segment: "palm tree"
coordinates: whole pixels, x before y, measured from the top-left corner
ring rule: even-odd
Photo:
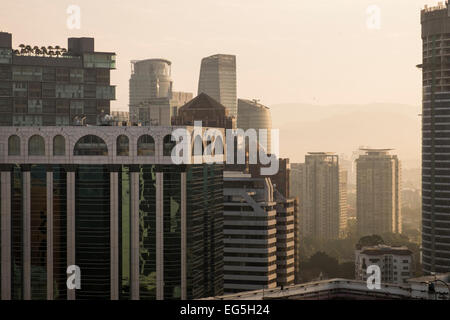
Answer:
[[[31,56],[31,54],[33,51],[32,47],[30,45],[26,45],[25,49],[29,56],[30,54]]]

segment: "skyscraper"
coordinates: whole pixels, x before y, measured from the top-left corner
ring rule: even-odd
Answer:
[[[12,49],[12,34],[0,32],[0,126],[53,126],[78,125],[82,124],[93,125],[101,124],[104,116],[110,114],[110,101],[115,99],[115,87],[110,84],[110,71],[115,68],[116,53],[102,52],[96,52],[94,46],[94,38],[68,38],[68,48],[23,45],[16,49]]]
[[[390,149],[362,149],[367,153],[362,155],[356,160],[357,172],[357,231],[360,236],[387,233],[401,233],[402,226],[400,201],[401,175],[400,162],[396,155],[389,155]]]
[[[238,118],[237,97],[236,63],[236,56],[232,55],[217,54],[203,59],[201,63],[200,77],[199,80],[198,94],[205,93],[226,107],[230,116]]]
[[[422,149],[422,259],[424,273],[437,272],[450,272],[450,243],[449,239],[450,231],[450,172],[449,168],[450,152],[450,127],[448,118],[450,113],[450,84],[449,80],[450,72],[450,58],[448,54],[450,50],[450,20],[447,3],[436,7],[426,7],[421,12],[423,50],[423,61],[421,65],[423,77]]]
[[[267,139],[264,141],[259,141],[259,143],[263,145],[269,155],[271,152],[271,137],[272,121],[270,112],[269,108],[261,104],[256,100],[238,99],[238,114],[237,127],[246,130],[251,129],[255,129],[258,133],[260,129],[267,129]]]
[[[341,208],[344,202],[341,198],[344,195],[339,190],[344,187],[344,183],[340,181],[339,157],[333,153],[315,152],[311,152],[306,155],[302,173],[302,182],[300,202],[300,221],[303,237],[312,237],[318,239],[338,239],[341,233],[341,221],[346,218],[346,212],[345,208]]]
[[[294,200],[285,198],[275,190],[270,178],[254,178],[249,174],[238,172],[224,172],[224,291],[229,293],[253,290],[274,288],[278,286],[287,286],[294,283]]]
[[[145,59],[147,60],[132,61],[132,66],[131,77],[129,83],[129,102],[130,120],[133,122],[139,122],[144,125],[168,126],[171,125],[171,118],[177,114],[176,109],[193,98],[191,93],[177,92],[173,92],[173,82],[171,76],[171,69],[172,63],[164,59]]]
[[[202,163],[189,165],[173,165],[171,154],[174,143],[171,139],[173,127],[148,127],[88,126],[84,127],[25,127],[18,131],[13,127],[0,127],[0,144],[5,150],[0,155],[1,258],[0,263],[2,300],[39,299],[60,300],[113,299],[152,300],[193,299],[223,294],[223,165]],[[81,268],[81,290],[68,289],[66,268],[75,264]]]

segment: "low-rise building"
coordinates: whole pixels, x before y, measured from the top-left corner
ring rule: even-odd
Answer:
[[[381,271],[381,283],[404,283],[412,276],[412,252],[406,247],[393,247],[382,245],[358,248],[355,251],[355,276],[357,280],[366,280],[371,275],[367,273],[367,268],[371,265],[376,265],[380,267]]]

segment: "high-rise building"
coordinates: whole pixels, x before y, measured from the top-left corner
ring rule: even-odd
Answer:
[[[303,177],[304,163],[292,163],[290,173],[290,196],[295,199],[295,209],[294,224],[295,258],[295,278],[296,284],[301,278],[300,260],[301,256],[301,245],[302,233],[301,226],[302,228],[301,219],[301,206],[300,206],[303,189]]]
[[[393,247],[382,245],[358,248],[355,251],[355,279],[358,280],[367,281],[367,278],[372,274],[367,272],[367,268],[372,265],[375,265],[379,267],[381,272],[381,283],[387,283],[404,284],[412,275],[412,265],[413,253],[406,247]]]
[[[341,226],[343,219],[346,219],[346,210],[341,206],[345,203],[341,198],[343,194],[341,191],[343,184],[340,180],[341,176],[339,166],[339,156],[333,153],[317,152],[310,152],[305,157],[305,163],[303,167],[302,178],[302,191],[300,199],[300,220],[302,237],[310,237],[318,239],[338,239],[341,233]]]
[[[367,154],[362,155],[356,160],[357,170],[357,231],[360,236],[387,233],[401,233],[402,228],[401,217],[401,194],[400,190],[401,186],[401,171],[400,162],[397,156],[389,154],[390,149],[363,149]]]
[[[164,59],[145,59],[147,60],[132,61],[131,77],[129,83],[129,100],[130,120],[134,123],[139,123],[146,126],[170,126],[172,117],[177,114],[177,108],[189,101],[193,97],[192,93],[178,92],[173,92],[173,82],[171,76],[171,62]]]
[[[0,126],[39,126],[92,125],[102,124],[104,117],[110,113],[110,101],[115,99],[115,86],[110,85],[110,71],[115,68],[116,53],[94,51],[94,38],[68,38],[68,49],[57,46],[42,47],[27,45],[21,45],[19,49],[12,49],[12,34],[0,32]]]
[[[423,77],[422,146],[422,261],[424,273],[437,272],[450,272],[450,243],[449,239],[450,231],[450,195],[449,191],[450,173],[448,162],[450,158],[450,136],[448,116],[450,112],[450,83],[448,79],[450,72],[450,58],[448,54],[450,47],[450,17],[448,13],[448,3],[434,7],[426,7],[421,13],[423,52],[423,61],[421,65]]]
[[[292,200],[287,200],[275,191],[269,178],[252,178],[250,174],[234,172],[224,172],[224,291],[229,293],[253,290],[264,288],[268,289],[293,284],[294,280],[294,209]]]
[[[258,134],[260,129],[264,129],[267,130],[267,139],[258,141],[265,149],[267,154],[271,154],[271,136],[272,122],[270,110],[269,108],[259,103],[258,100],[254,100],[238,99],[238,106],[237,127],[244,130],[255,129]]]
[[[202,59],[199,82],[198,94],[205,93],[226,107],[231,117],[238,118],[237,97],[236,63],[236,56],[232,55],[218,54]]]
[[[339,228],[340,238],[344,238],[346,234],[348,221],[348,201],[347,197],[348,179],[348,171],[340,168],[339,175],[339,187],[340,215],[339,213],[340,219],[340,224]]]
[[[1,299],[59,299],[130,299],[134,300],[177,299],[193,299],[223,294],[223,164],[174,165],[170,154],[175,143],[171,141],[172,127],[147,128],[143,127],[88,126],[84,127],[25,127],[18,131],[13,127],[0,127],[1,231]],[[67,266],[76,265],[81,268],[81,290],[67,289]]]

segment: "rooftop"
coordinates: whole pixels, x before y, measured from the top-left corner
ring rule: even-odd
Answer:
[[[401,284],[382,284],[380,289],[369,290],[365,281],[342,279],[335,279],[323,280],[290,286],[283,288],[265,289],[228,295],[217,297],[211,297],[203,300],[277,300],[281,299],[296,300],[414,300],[418,299],[425,300],[432,300],[436,299],[443,300],[448,300],[448,288],[443,284],[436,283],[436,294],[428,292],[428,282],[418,282],[411,279],[411,283]]]

